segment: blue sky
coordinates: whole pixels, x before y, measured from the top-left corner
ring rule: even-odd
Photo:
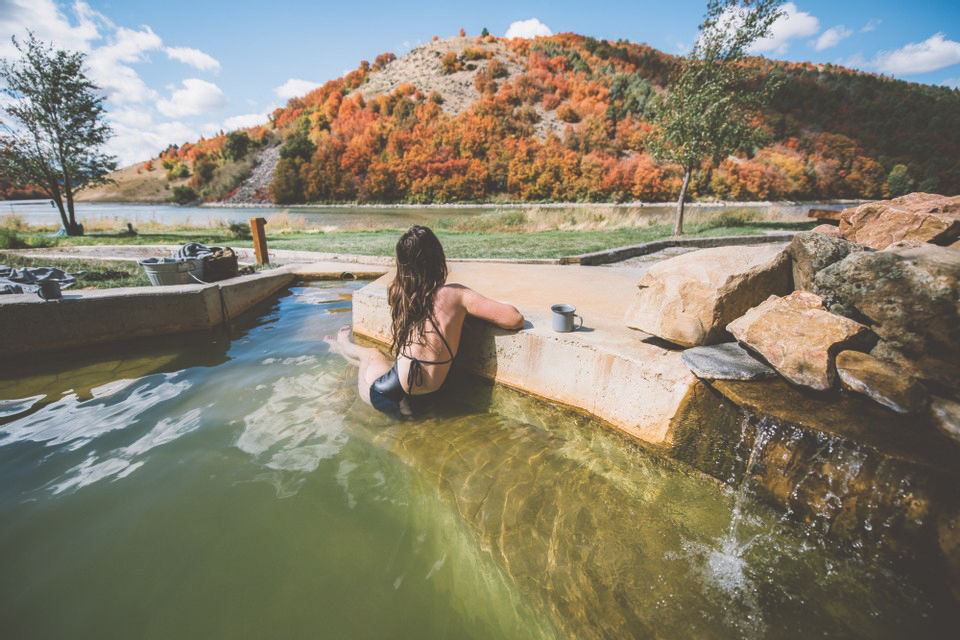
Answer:
[[[314,85],[336,77],[387,50],[399,55],[435,36],[454,36],[461,27],[474,36],[485,26],[495,35],[521,34],[573,32],[605,39],[643,42],[669,53],[684,53],[693,43],[705,4],[704,0],[536,2],[489,0],[468,5],[450,2],[322,2],[274,0],[270,2],[179,0],[146,1],[0,0],[0,57],[13,55],[9,37],[32,29],[42,38],[89,54],[91,75],[107,91],[109,112],[116,134],[109,147],[125,165],[151,156],[171,142],[184,142],[205,134],[264,121],[266,113]],[[795,0],[785,5],[786,17],[775,26],[771,38],[756,47],[759,55],[795,61],[831,62],[918,82],[960,87],[960,1],[894,2]]]

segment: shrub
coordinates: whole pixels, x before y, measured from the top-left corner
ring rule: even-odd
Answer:
[[[194,161],[194,186],[203,186],[209,183],[213,177],[217,169],[217,163],[207,156],[203,156]]]
[[[174,203],[183,205],[193,202],[197,199],[197,194],[190,186],[178,186],[173,188],[172,193],[172,200]]]
[[[490,53],[484,50],[478,49],[467,48],[462,51],[461,55],[464,60],[469,61],[483,60],[490,57]]]
[[[434,90],[429,94],[428,100],[433,103],[438,105],[442,105],[444,103],[444,99],[442,95],[438,91]]]
[[[452,51],[448,51],[442,58],[441,63],[442,70],[444,74],[449,74],[459,70],[461,66],[456,53]]]
[[[490,35],[488,29],[485,27],[483,27],[483,28],[480,35],[483,37]]]
[[[559,119],[568,123],[576,123],[580,121],[580,117],[570,104],[563,104],[557,109],[556,114]]]
[[[492,78],[504,78],[508,76],[509,72],[506,66],[499,59],[493,59],[488,66],[487,71]]]

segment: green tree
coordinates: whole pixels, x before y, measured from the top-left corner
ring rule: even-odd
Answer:
[[[20,55],[19,59],[0,61],[1,90],[11,100],[2,110],[4,117],[0,127],[0,171],[18,184],[37,186],[57,204],[64,229],[70,235],[82,235],[82,227],[76,223],[74,197],[82,187],[109,182],[108,173],[116,168],[116,159],[98,150],[113,133],[104,118],[103,98],[98,87],[87,78],[83,68],[85,57],[82,53],[56,49],[36,39],[32,32],[23,44],[13,37],[13,43]]]
[[[228,134],[224,147],[224,151],[227,158],[234,160],[242,160],[246,155],[250,146],[250,139],[246,132],[240,131],[235,131]]]
[[[742,146],[757,139],[759,133],[750,123],[770,99],[782,81],[779,75],[744,63],[748,47],[766,34],[780,13],[781,0],[708,0],[706,14],[693,49],[689,55],[679,59],[655,119],[657,130],[651,141],[651,150],[659,160],[678,164],[684,172],[677,206],[674,235],[682,234],[684,205],[692,173],[707,159],[718,163]]]
[[[891,170],[887,178],[887,185],[892,196],[901,196],[910,192],[914,185],[914,179],[910,176],[908,167],[903,164],[897,164]]]

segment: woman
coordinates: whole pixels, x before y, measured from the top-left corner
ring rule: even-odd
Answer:
[[[396,359],[392,362],[375,349],[360,347],[349,340],[349,327],[344,327],[336,337],[325,339],[332,348],[359,366],[358,384],[361,397],[375,408],[391,415],[411,415],[422,409],[443,384],[458,350],[464,320],[468,313],[504,329],[517,330],[524,326],[524,318],[515,307],[489,299],[463,285],[446,283],[447,267],[442,246],[432,231],[425,226],[413,226],[401,236],[396,246],[396,274],[388,293],[392,319],[392,352]]]

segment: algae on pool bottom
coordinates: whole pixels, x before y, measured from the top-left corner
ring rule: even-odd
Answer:
[[[822,635],[878,638],[933,635],[956,614],[926,594],[922,579],[846,552],[740,492],[637,447],[591,420],[466,376],[454,377],[448,401],[422,420],[393,423],[358,400],[355,369],[327,351],[320,339],[351,320],[349,295],[359,284],[327,283],[295,289],[243,318],[226,337],[162,339],[107,358],[90,355],[72,368],[41,362],[0,377],[0,614],[9,637],[310,637],[405,638],[804,637]]]

